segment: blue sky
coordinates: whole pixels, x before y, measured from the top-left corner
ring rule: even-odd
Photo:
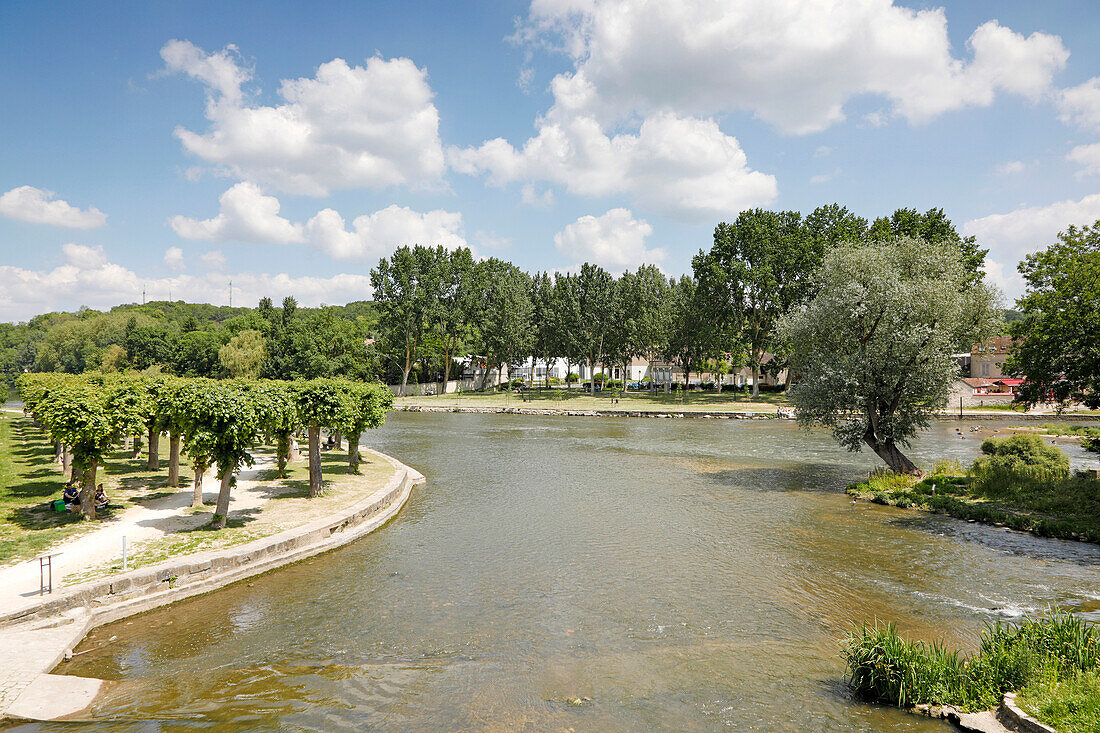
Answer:
[[[672,275],[685,271],[695,251],[708,246],[714,225],[752,206],[803,210],[836,201],[871,219],[901,206],[940,207],[991,250],[988,274],[1013,299],[1021,290],[1014,264],[1067,226],[1100,220],[1100,53],[1095,46],[1100,14],[1091,3],[960,2],[955,4],[754,0],[727,3],[564,0],[488,3],[57,3],[8,1],[0,5],[0,319],[17,321],[46,310],[103,307],[147,297],[225,303],[233,280],[235,304],[292,294],[308,305],[369,298],[369,270],[399,243],[470,245],[479,256],[500,256],[528,269],[571,269],[588,259],[615,271],[652,261]]]

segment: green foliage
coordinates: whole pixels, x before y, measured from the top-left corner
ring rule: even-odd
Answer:
[[[1100,542],[1100,482],[1085,473],[1070,475],[1063,467],[1062,458],[1040,450],[1038,459],[1033,449],[1023,449],[1038,463],[1028,463],[1016,453],[1008,452],[1001,456],[983,456],[966,472],[955,462],[938,461],[929,476],[921,480],[884,471],[877,472],[864,481],[849,486],[847,491],[850,495],[877,503],[903,507],[916,507],[923,510],[991,524],[998,524],[1044,536]]]
[[[1029,433],[1019,433],[1003,439],[989,438],[981,444],[981,450],[984,455],[975,464],[975,472],[980,468],[994,468],[1008,470],[1017,470],[1033,468],[1044,470],[1056,476],[1063,477],[1069,473],[1069,459],[1058,447],[1048,444],[1035,434]]]
[[[234,378],[256,378],[259,374],[265,351],[263,336],[259,331],[248,329],[240,332],[219,349],[218,356],[222,367]]]
[[[906,707],[922,703],[954,705],[966,710],[988,709],[998,705],[1004,693],[1022,688],[1052,672],[1060,678],[1071,679],[1081,672],[1091,672],[1100,668],[1100,635],[1092,625],[1070,614],[1052,612],[1039,619],[1026,619],[1017,624],[992,623],[982,632],[979,652],[971,655],[948,649],[938,642],[914,641],[900,635],[894,624],[869,626],[861,625],[843,641],[842,654],[848,666],[851,684],[857,695],[866,700]]]
[[[1081,402],[1091,407],[1100,407],[1100,311],[1100,220],[1089,227],[1071,226],[1059,235],[1059,242],[1026,256],[1019,269],[1027,283],[1027,293],[1017,301],[1017,308],[1024,316],[1009,325],[1009,333],[1015,341],[1015,348],[1006,365],[1009,372],[1026,376],[1027,380],[1019,389],[1019,399],[1028,404],[1044,402]]]
[[[815,295],[805,304],[788,313],[778,327],[785,341],[799,346],[792,356],[792,366],[801,377],[790,393],[803,426],[818,423],[832,428],[837,441],[851,451],[868,445],[896,470],[910,470],[912,465],[896,447],[907,443],[946,402],[959,371],[950,355],[957,342],[977,342],[991,329],[996,313],[996,293],[984,285],[972,283],[956,246],[907,239],[884,244],[840,246],[829,252],[815,275]]]

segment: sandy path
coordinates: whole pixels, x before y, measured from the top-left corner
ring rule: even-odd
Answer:
[[[130,551],[138,544],[181,530],[199,526],[209,521],[209,514],[187,514],[193,495],[192,489],[188,487],[169,496],[152,501],[142,506],[135,506],[103,523],[102,527],[62,542],[50,549],[50,553],[60,553],[53,561],[53,586],[55,591],[63,585],[65,576],[108,563],[121,563],[123,536]],[[0,568],[0,613],[14,611],[34,603],[38,597],[40,577],[39,561],[35,559]],[[237,484],[231,495],[230,516],[259,507],[270,498],[270,485],[255,480],[256,475],[274,462],[270,459],[257,459],[254,466],[238,474]],[[204,493],[204,502],[211,507],[216,502],[218,481],[211,470],[204,477],[203,486],[215,489]]]

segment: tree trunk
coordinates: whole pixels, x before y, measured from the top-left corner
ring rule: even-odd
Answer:
[[[134,435],[133,438],[132,448],[131,459],[137,459],[140,457],[141,447],[141,435]]]
[[[193,466],[194,473],[193,490],[193,498],[192,507],[200,507],[204,505],[203,494],[203,478],[206,471],[207,467],[203,462],[196,461]]]
[[[71,479],[72,459],[72,453],[70,447],[67,445],[62,445],[62,465],[63,477],[67,480]]]
[[[289,433],[283,433],[277,434],[277,476],[284,479],[286,475],[286,467],[289,461],[291,449],[292,439]]]
[[[759,359],[754,358],[750,364],[753,378],[752,398],[756,400],[759,396],[759,374],[760,368]]]
[[[405,363],[403,367],[402,382],[400,390],[400,396],[405,396],[408,376],[411,371],[412,365],[411,353],[406,348],[406,356]]]
[[[339,433],[334,433],[334,450],[338,451],[342,449],[342,438],[343,436]]]
[[[221,484],[214,514],[212,522],[221,530],[226,527],[229,508],[231,487],[233,475],[233,470],[224,470],[219,477]]]
[[[309,446],[309,489],[311,498],[319,496],[322,488],[322,477],[320,457],[320,426],[315,423],[308,426]]]
[[[71,473],[69,477],[69,480],[74,482],[83,487],[83,480],[84,472],[82,467],[73,456],[71,466]]]
[[[352,473],[358,473],[360,460],[359,449],[359,444],[362,433],[355,433],[348,436],[348,446],[349,468]]]
[[[62,443],[57,441],[53,441],[54,455],[54,463],[63,463],[63,454],[64,448]]]
[[[869,433],[864,438],[865,443],[883,460],[892,471],[899,474],[907,474],[917,476],[923,475],[922,471],[906,456],[900,451],[892,439],[879,444],[875,442],[873,435]]]
[[[181,437],[177,431],[170,431],[169,436],[170,443],[168,487],[179,487],[180,452]]]
[[[95,500],[96,479],[98,464],[97,459],[90,459],[84,467],[83,478],[83,484],[79,494],[81,510],[85,518],[91,520],[96,519]]]
[[[155,471],[159,470],[159,430],[151,427],[148,432],[148,459],[147,470],[151,471]]]
[[[290,441],[288,457],[288,462],[293,462],[300,459],[300,450],[298,442],[292,434],[290,437]]]

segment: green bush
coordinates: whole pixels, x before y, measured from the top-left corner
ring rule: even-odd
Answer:
[[[950,704],[967,710],[988,709],[997,706],[1005,692],[1021,689],[1052,672],[1061,679],[1070,679],[1083,672],[1090,673],[1100,669],[1100,637],[1095,627],[1070,614],[1052,612],[1040,619],[1026,619],[1017,624],[992,623],[982,632],[979,652],[968,657],[937,642],[914,641],[900,635],[894,624],[870,627],[863,624],[843,641],[842,654],[847,664],[853,691],[863,699],[906,707],[921,703]]]
[[[981,450],[984,456],[977,460],[981,464],[1012,469],[1018,469],[1024,467],[1068,474],[1069,468],[1069,459],[1058,447],[1048,444],[1040,437],[1032,433],[1019,433],[1005,439],[989,438],[982,443]]]
[[[569,372],[566,377],[565,380],[567,384],[571,384],[579,381],[580,377],[576,372]]]

